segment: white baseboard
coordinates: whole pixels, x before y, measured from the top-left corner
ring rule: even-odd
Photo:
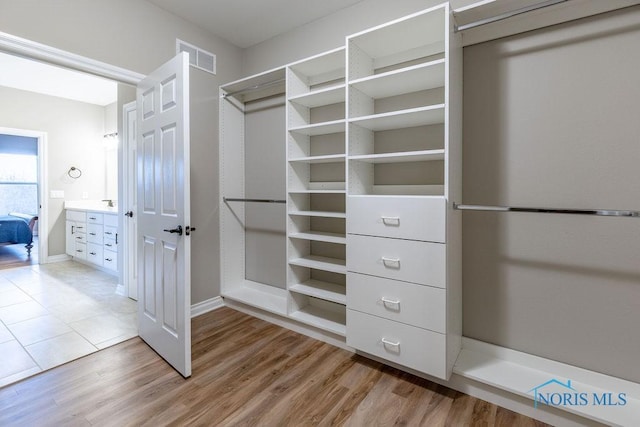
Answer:
[[[73,258],[68,255],[64,254],[49,256],[44,260],[43,264],[54,263],[67,261],[72,259]]]
[[[191,305],[191,316],[192,318],[223,307],[225,306],[223,299],[219,296]]]
[[[124,285],[119,283],[117,285],[115,293],[118,295],[123,296],[127,296],[126,289]]]

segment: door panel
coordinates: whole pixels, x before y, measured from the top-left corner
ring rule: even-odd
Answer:
[[[188,67],[188,58],[186,54],[180,54],[151,74],[139,84],[137,104],[138,116],[138,199],[139,285],[139,334],[149,345],[185,377],[191,376],[190,285],[190,236],[174,231],[186,229],[190,222],[189,178]]]

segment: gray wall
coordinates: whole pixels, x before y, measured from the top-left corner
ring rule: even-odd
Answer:
[[[100,200],[104,198],[106,189],[105,152],[103,141],[105,107],[0,86],[0,127],[4,127],[47,132],[47,154],[48,167],[46,179],[50,190],[64,190],[65,200],[80,200],[85,191],[91,200]],[[65,232],[64,199],[49,199],[48,216],[48,251],[50,256],[65,254]],[[67,173],[71,166],[77,166],[83,173],[79,179],[71,179]]]
[[[639,7],[471,47],[464,48],[464,202],[469,203],[557,206],[580,208],[640,209],[640,144],[637,139],[640,134],[640,49]],[[640,309],[640,228],[635,219],[578,217],[528,214],[464,213],[464,335],[500,345],[640,382],[640,368],[636,359],[640,351]],[[426,7],[437,2],[366,0],[340,12],[245,50],[242,73],[251,74],[343,45],[346,35]]]
[[[135,71],[146,74],[175,55],[175,39],[179,38],[216,54],[218,62],[218,76],[193,69],[191,73],[191,119],[192,225],[198,227],[192,238],[192,303],[200,302],[219,295],[219,243],[217,201],[218,151],[218,85],[239,78],[241,61],[241,50],[225,41],[143,0],[60,0],[52,1],[30,0],[0,0],[0,31],[12,34]]]

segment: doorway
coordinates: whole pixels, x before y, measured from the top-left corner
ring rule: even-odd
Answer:
[[[5,100],[16,101],[2,111],[10,109],[16,114],[0,114],[0,126],[12,126],[9,133],[27,138],[36,138],[38,166],[36,183],[31,177],[20,184],[36,186],[36,209],[40,208],[38,215],[38,251],[27,265],[15,265],[10,269],[0,269],[0,352],[12,362],[0,365],[0,387],[10,383],[133,337],[137,336],[136,302],[116,292],[120,283],[118,274],[95,262],[89,262],[81,257],[70,257],[66,249],[66,204],[70,201],[88,204],[79,208],[81,212],[97,212],[108,205],[101,200],[118,199],[118,186],[112,178],[124,175],[118,173],[117,156],[117,124],[119,117],[117,103],[100,105],[80,100],[67,99],[59,94],[39,93],[23,88],[9,87],[0,82],[2,93],[0,104]],[[87,248],[98,245],[88,237],[99,227],[106,233],[108,223],[104,221],[85,233]],[[119,217],[117,210],[105,213],[116,219],[114,244],[122,245],[123,239],[117,239]],[[21,108],[29,113],[20,118],[16,112]],[[35,129],[39,131],[24,131],[13,126]],[[24,249],[24,245],[12,245],[16,249]]]

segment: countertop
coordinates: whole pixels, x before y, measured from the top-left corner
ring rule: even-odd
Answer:
[[[108,207],[106,202],[91,200],[80,200],[78,201],[65,201],[64,206],[65,209],[74,210],[84,211],[99,212],[109,214],[118,214],[118,206]]]

